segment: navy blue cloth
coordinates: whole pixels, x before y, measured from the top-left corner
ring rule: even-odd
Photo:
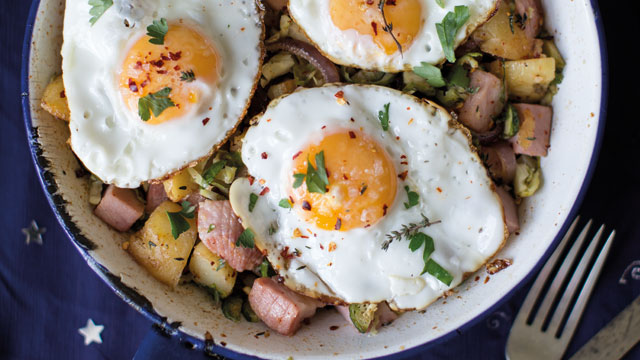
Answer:
[[[121,300],[90,270],[72,244],[63,233],[46,201],[29,154],[20,104],[20,60],[22,43],[29,2],[22,0],[3,0],[0,15],[0,151],[3,171],[0,175],[0,203],[3,207],[0,217],[1,240],[0,245],[0,359],[117,359],[132,358],[145,337],[147,346],[136,358],[147,359],[154,345],[163,351],[161,358],[169,358],[171,348],[186,358],[200,359],[204,357],[169,339],[150,333],[151,323]],[[625,11],[625,19],[620,19],[618,2],[602,2],[601,7],[608,35],[611,71],[611,93],[607,128],[600,160],[589,191],[580,212],[583,216],[617,229],[618,234],[601,277],[567,354],[572,354],[640,293],[640,268],[631,269],[640,259],[640,167],[638,163],[640,128],[635,105],[640,97],[636,77],[634,58],[629,59],[629,36],[637,35],[638,11]],[[500,359],[504,357],[504,349],[509,328],[527,290],[528,284],[494,312],[463,331],[413,357],[423,359]],[[93,343],[86,347],[78,330],[86,325],[89,318],[103,327],[101,344]],[[32,219],[46,229],[43,246],[33,243],[27,245],[21,229],[27,227]],[[636,346],[625,358],[640,359],[640,347]],[[619,281],[625,275],[626,285]]]

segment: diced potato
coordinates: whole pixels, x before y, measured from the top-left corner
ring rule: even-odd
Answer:
[[[510,99],[525,102],[536,102],[540,101],[547,91],[549,85],[554,79],[556,75],[555,59],[551,57],[545,58],[511,61],[504,62],[504,69],[506,76],[507,87]],[[502,62],[498,60],[488,64],[488,70],[500,78],[503,78],[503,71]]]
[[[508,3],[502,2],[498,11],[489,21],[475,31],[472,35],[473,40],[479,43],[482,51],[505,59],[514,60],[528,58],[532,56],[534,48],[534,41],[528,38],[515,19],[515,15],[511,16]]]
[[[41,103],[41,107],[55,117],[66,121],[70,121],[70,113],[64,87],[62,75],[59,75],[50,82],[45,89]]]
[[[201,241],[194,249],[189,265],[189,269],[193,276],[193,280],[197,283],[206,287],[215,288],[219,293],[221,298],[224,298],[231,294],[236,280],[237,273],[228,264],[224,263],[220,267],[222,258],[212,252]]]
[[[190,194],[199,190],[199,186],[194,182],[192,176],[189,174],[188,169],[184,169],[163,182],[163,184],[166,193],[170,200],[176,202],[180,202]]]
[[[296,62],[292,54],[287,52],[280,52],[272,57],[263,65],[262,70],[262,78],[260,82],[261,86],[266,87],[267,84],[272,80],[291,71]]]
[[[128,249],[130,254],[158,280],[172,287],[177,286],[197,237],[196,219],[184,218],[189,224],[190,228],[175,239],[172,234],[171,226],[167,212],[179,212],[183,207],[166,200],[155,209],[141,230],[131,236]]]
[[[288,79],[276,84],[270,86],[267,93],[269,99],[274,99],[283,95],[292,93],[297,87],[296,81],[293,79]]]

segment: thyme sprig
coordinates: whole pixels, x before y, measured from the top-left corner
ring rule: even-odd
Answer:
[[[388,23],[385,13],[384,8],[386,0],[379,0],[378,7],[381,13],[383,19],[384,25],[382,28],[382,30],[390,34],[390,35],[400,51],[401,57],[403,57],[403,52],[401,44],[393,33],[393,25],[392,23]]]
[[[382,244],[382,249],[386,251],[391,243],[395,240],[400,240],[403,238],[408,239],[415,234],[421,229],[435,224],[441,223],[441,221],[439,220],[431,222],[424,214],[421,214],[422,218],[422,221],[415,223],[403,224],[401,230],[397,231],[392,231],[386,235],[387,240]]]

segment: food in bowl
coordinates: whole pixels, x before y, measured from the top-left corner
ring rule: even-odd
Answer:
[[[104,31],[99,22],[127,29],[126,41],[110,50],[123,54],[102,69],[103,90],[117,89],[106,98],[114,103],[97,108],[100,112],[125,116],[134,125],[92,123],[99,130],[116,131],[107,137],[97,131],[83,140],[99,149],[131,139],[115,133],[143,134],[134,129],[148,128],[158,136],[148,141],[172,143],[159,133],[165,124],[187,124],[194,133],[176,141],[206,142],[205,152],[177,151],[163,166],[163,151],[134,158],[144,163],[140,168],[114,155],[104,172],[89,165],[90,197],[96,215],[115,229],[131,234],[122,246],[144,269],[169,287],[179,287],[186,282],[196,282],[212,294],[212,301],[231,321],[261,321],[283,335],[292,335],[319,308],[333,305],[361,332],[373,332],[405,311],[424,309],[486,263],[519,228],[516,209],[519,199],[533,195],[543,182],[538,158],[548,153],[552,111],[549,105],[562,77],[563,61],[550,36],[541,33],[542,15],[538,1],[501,2],[486,24],[469,23],[483,2],[462,4],[432,2],[430,14],[441,13],[441,22],[423,24],[436,30],[444,63],[427,57],[406,71],[356,64],[359,68],[334,64],[306,38],[307,26],[273,1],[264,9],[245,2],[238,25],[225,24],[237,32],[206,33],[198,24],[208,13],[191,20],[147,9],[147,2],[90,2],[67,1],[67,16],[91,36]],[[71,123],[72,149],[85,164],[83,149],[74,147],[75,122],[82,123],[95,93],[76,83],[64,64],[77,56],[76,51],[63,52],[63,76],[52,81],[43,98],[43,108]],[[174,64],[178,48],[196,39],[198,50],[234,48],[225,38],[242,35],[252,25],[251,59],[244,65],[215,51],[215,65],[202,55],[205,66]],[[190,87],[214,68],[220,76],[249,85],[226,90],[220,83],[197,95],[192,110],[183,109],[177,89],[187,91],[186,103],[191,102]],[[260,78],[247,115],[247,102],[223,101],[212,107],[211,98],[250,98],[256,78]],[[363,11],[390,9],[405,2],[363,2]],[[159,51],[160,59],[132,60],[131,51],[143,57]],[[408,52],[414,45],[400,43],[395,52]],[[180,34],[169,52],[170,34]],[[268,50],[269,58],[261,67],[263,47]],[[261,41],[263,20],[269,38]],[[233,13],[237,8],[213,9]],[[130,77],[138,91],[131,93]],[[478,27],[471,35],[464,29]],[[134,138],[146,145],[148,138]]]

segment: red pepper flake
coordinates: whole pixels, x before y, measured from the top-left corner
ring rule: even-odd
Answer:
[[[321,127],[322,130],[326,129],[326,125],[324,126]]]
[[[182,68],[178,65],[176,65],[174,68],[175,71],[178,71]]]
[[[203,119],[202,122],[203,126],[206,126],[207,124],[210,120],[210,118],[206,117],[208,118]]]
[[[65,98],[66,96],[65,90],[62,90],[59,95],[60,95],[60,98]]]
[[[148,80],[145,80],[139,85],[143,88],[147,86],[149,82]]]
[[[408,171],[405,171],[401,173],[398,176],[400,179],[404,181],[406,178],[408,174]]]
[[[374,1],[375,0],[367,0],[366,3],[368,5],[373,5]]]
[[[161,54],[161,59],[164,61],[169,61],[170,59],[169,57],[163,54]]]
[[[137,61],[135,66],[133,67],[136,69],[141,69],[142,66],[142,62],[141,61]]]
[[[289,248],[287,245],[281,252],[280,254],[283,259],[288,260],[293,258],[295,256],[291,253],[289,253]]]
[[[354,118],[352,116],[350,119],[351,122],[355,122]]]
[[[329,244],[328,251],[331,252],[336,250],[337,246],[338,245],[334,242],[332,240]]]
[[[138,87],[134,79],[130,78],[129,77],[128,84],[129,88],[131,92],[137,93],[138,91]]]
[[[250,185],[254,185],[253,184],[255,180],[255,177],[251,176],[248,176],[248,180]]]
[[[336,97],[338,104],[342,105],[346,104],[349,105],[349,102],[345,99],[344,98],[344,91],[341,90],[334,94],[335,98]]]
[[[442,189],[439,187],[437,187],[436,190],[440,193],[442,193]]]
[[[492,275],[512,265],[512,261],[508,259],[495,259],[486,265],[486,272],[491,275]]]
[[[396,140],[400,140],[400,137],[398,136],[396,136]]]
[[[293,155],[292,160],[295,160],[298,156],[302,154],[302,151],[298,151],[297,153]]]
[[[387,204],[383,204],[383,216],[385,216],[387,214],[388,206]]]
[[[372,20],[371,25],[372,26],[375,36],[379,35],[378,34],[377,27],[377,23],[373,21]]]
[[[180,59],[181,57],[181,51],[179,51],[175,53],[169,52],[169,56],[171,60],[176,61]]]
[[[484,281],[485,284],[488,283],[489,279],[490,280],[489,276],[487,276]]]
[[[165,70],[157,70],[157,73],[160,74],[165,74],[168,72]]]
[[[295,202],[292,196],[289,196],[289,201],[290,199],[291,204],[295,204]]]
[[[150,61],[150,64],[156,67],[162,67],[164,64],[165,63],[161,60],[158,60],[154,61]]]
[[[245,27],[243,27],[239,30],[244,31],[245,31]]]
[[[332,331],[336,331],[335,330],[339,329],[339,326],[333,325],[332,327],[331,325],[329,329]]]
[[[480,277],[481,276],[476,276],[474,280],[477,281],[479,281]]]
[[[355,133],[353,131],[349,131],[349,136],[351,139],[355,139],[356,137]]]
[[[262,196],[266,194],[270,191],[269,187],[265,187],[261,192],[259,195]]]
[[[349,179],[347,175],[345,174],[343,174],[343,178],[344,180],[348,180]]]
[[[335,223],[334,229],[336,230],[340,230],[341,228],[341,218],[337,218],[336,225]]]
[[[401,165],[408,165],[408,162],[407,161],[403,161],[402,160]]]
[[[401,155],[400,159],[401,157],[401,159],[405,159],[408,157],[405,155]]]
[[[311,210],[311,206],[309,202],[305,200],[303,200],[302,204],[302,208],[307,211],[310,211]]]
[[[262,159],[266,159],[268,158],[268,154],[266,152],[262,152],[261,157]]]
[[[396,4],[396,0],[386,0],[385,5],[395,6]]]
[[[319,244],[320,249],[323,250],[324,250],[324,246],[321,244]]]
[[[337,98],[343,98],[344,96],[344,91],[341,90],[336,93],[333,95]]]

